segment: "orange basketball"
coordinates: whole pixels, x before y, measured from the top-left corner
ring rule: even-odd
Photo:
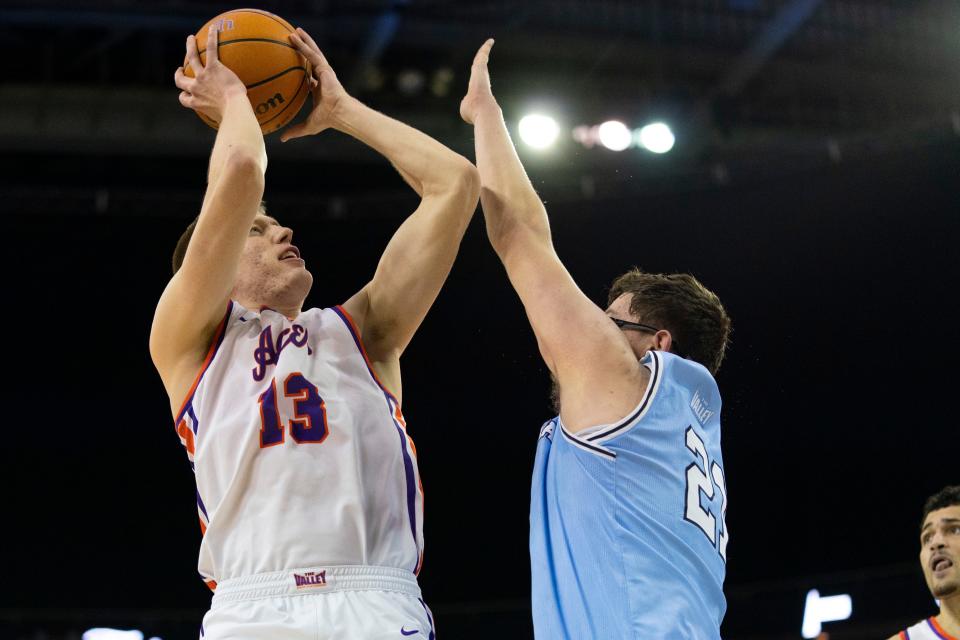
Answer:
[[[264,135],[276,131],[292,120],[304,104],[309,88],[310,65],[291,43],[288,36],[294,29],[287,21],[271,13],[255,9],[239,9],[222,13],[205,24],[195,35],[201,60],[205,65],[206,59],[205,51],[209,28],[213,27],[219,30],[218,51],[219,60],[236,74],[247,88],[247,94]],[[198,112],[202,120],[215,129],[220,125]],[[194,72],[185,60],[184,74],[193,78]]]

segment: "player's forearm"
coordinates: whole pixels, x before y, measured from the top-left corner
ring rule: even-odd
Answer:
[[[225,107],[209,162],[208,184],[213,185],[221,173],[227,158],[234,156],[246,156],[253,159],[264,174],[267,164],[267,159],[263,136],[258,122],[246,94],[237,93],[229,98]]]
[[[550,242],[549,223],[545,209],[526,174],[510,137],[500,109],[494,101],[476,112],[474,123],[476,157],[481,183],[481,202],[489,237],[494,248],[501,257],[509,250],[511,239],[517,237],[516,230],[522,229],[526,238],[534,238]]]
[[[469,191],[472,187],[470,180],[475,169],[468,160],[422,132],[372,109],[355,99],[349,97],[339,106],[335,119],[335,128],[366,144],[388,159],[403,177],[422,197],[459,190]]]

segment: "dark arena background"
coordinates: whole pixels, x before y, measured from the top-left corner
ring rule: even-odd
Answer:
[[[937,611],[919,569],[918,523],[925,496],[960,480],[956,383],[960,157],[960,4],[952,0],[705,0],[403,1],[292,0],[257,4],[312,32],[350,93],[474,159],[472,129],[457,117],[473,54],[487,36],[497,38],[491,61],[493,85],[529,176],[547,205],[558,252],[583,290],[602,306],[611,278],[635,264],[649,271],[690,271],[718,293],[734,321],[733,345],[719,374],[731,536],[723,633],[729,640],[796,639],[826,632],[832,640],[883,638]],[[167,399],[147,352],[153,308],[168,279],[170,254],[182,230],[199,211],[213,131],[178,104],[173,72],[183,59],[183,38],[232,4],[204,0],[4,1],[0,5],[0,210],[6,223],[6,409],[2,453],[4,542],[0,639],[77,640],[94,627],[131,631],[122,638],[195,639],[211,595],[195,573],[199,540],[192,474],[170,419]],[[405,415],[417,446],[426,496],[426,557],[420,581],[442,639],[531,638],[527,539],[530,477],[539,426],[551,416],[548,378],[523,310],[488,242],[479,208],[448,282],[403,358]],[[340,133],[282,143],[270,135],[266,199],[270,213],[291,227],[316,281],[306,306],[339,304],[366,282],[392,232],[416,205],[416,197],[386,161]],[[521,137],[517,124],[527,113],[553,117],[559,133],[552,146],[538,150]],[[669,125],[676,143],[664,154],[639,144],[639,129],[654,121]],[[848,595],[847,619],[831,621],[821,599]]]

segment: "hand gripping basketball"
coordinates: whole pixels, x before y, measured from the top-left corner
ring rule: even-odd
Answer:
[[[193,71],[195,77],[191,78],[184,74],[184,68],[180,67],[175,71],[175,85],[182,90],[178,99],[183,106],[193,109],[218,125],[222,117],[224,105],[229,98],[236,95],[246,96],[246,87],[236,74],[220,62],[218,56],[218,30],[209,28],[206,46],[206,65],[201,61],[196,42],[196,38],[192,35],[188,36],[186,42],[186,59]]]
[[[349,96],[322,52],[310,35],[300,27],[289,35],[291,42],[310,64],[312,68],[311,86],[312,108],[311,112],[305,121],[292,126],[281,135],[282,143],[294,138],[315,134],[334,126],[337,109]]]
[[[275,14],[257,9],[246,8],[224,12],[207,21],[196,34],[195,39],[200,66],[188,57],[184,62],[184,75],[190,78],[207,63],[207,72],[214,69],[205,57],[208,52],[212,52],[217,64],[226,67],[237,76],[243,85],[262,132],[268,134],[285,126],[295,117],[305,102],[311,85],[311,66],[292,44],[290,38],[295,29],[290,23]],[[218,128],[219,122],[198,111],[198,115],[211,127]]]

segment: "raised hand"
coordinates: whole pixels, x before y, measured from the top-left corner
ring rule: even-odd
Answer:
[[[486,40],[476,54],[472,65],[470,78],[467,92],[460,105],[460,115],[468,124],[473,124],[477,113],[481,109],[488,106],[498,106],[492,93],[490,77],[488,67],[489,55],[495,40],[491,38]]]
[[[182,66],[175,71],[175,85],[182,90],[178,98],[182,105],[195,110],[217,123],[221,121],[225,103],[230,97],[238,95],[246,96],[246,87],[235,73],[218,60],[218,29],[209,28],[206,46],[206,65],[201,61],[194,35],[189,35],[186,41],[186,57],[193,73],[193,78],[186,75]]]
[[[290,34],[290,41],[312,66],[311,91],[312,109],[306,120],[286,129],[281,136],[282,143],[294,138],[315,134],[334,126],[337,109],[349,96],[318,46],[309,34],[301,28],[297,28],[295,32]]]

